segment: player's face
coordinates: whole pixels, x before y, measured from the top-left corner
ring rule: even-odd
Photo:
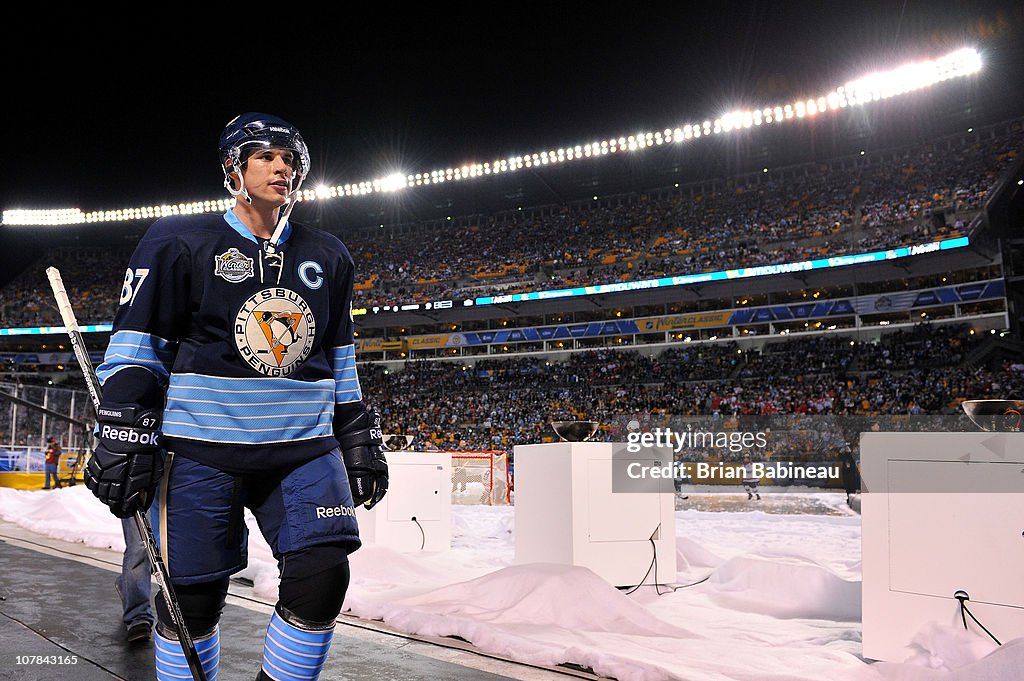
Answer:
[[[259,151],[249,156],[242,170],[245,187],[254,202],[258,201],[276,206],[284,205],[291,190],[295,169],[295,154],[289,149],[268,149]]]

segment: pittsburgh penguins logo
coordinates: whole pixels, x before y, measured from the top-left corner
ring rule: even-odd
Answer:
[[[289,375],[310,353],[316,332],[315,319],[308,305],[301,296],[291,290],[282,288],[269,288],[256,293],[245,301],[235,318],[234,331],[236,346],[242,358],[248,365],[267,376],[279,377]]]

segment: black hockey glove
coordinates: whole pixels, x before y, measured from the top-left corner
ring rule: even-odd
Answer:
[[[115,516],[125,518],[132,516],[136,510],[145,511],[150,507],[163,470],[162,435],[159,431],[160,419],[153,411],[143,411],[136,406],[100,406],[98,412],[95,451],[85,467],[84,477],[85,483],[95,496],[108,505]]]
[[[369,509],[378,503],[385,495],[388,485],[388,467],[383,452],[383,440],[380,415],[376,410],[365,408],[362,412],[344,423],[337,424],[335,436],[339,443],[346,468],[355,506],[362,505]]]

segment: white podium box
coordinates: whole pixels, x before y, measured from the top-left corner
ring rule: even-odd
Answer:
[[[362,540],[406,552],[449,550],[451,545],[451,454],[432,452],[386,452],[389,471],[389,486],[387,494],[374,508],[367,510],[361,506],[357,508],[357,520]]]
[[[515,563],[556,563],[587,567],[614,586],[645,584],[664,583],[675,581],[676,555],[673,493],[612,493],[613,443],[561,443],[515,446],[515,524],[514,528]],[[651,565],[657,553],[656,569]],[[656,454],[645,454],[653,460]]]
[[[972,433],[863,433],[861,441],[861,472],[865,492],[862,496],[863,654],[870,659],[901,662],[919,651],[911,647],[912,638],[931,622],[962,627],[959,602],[953,596],[960,589],[968,594],[967,608],[1002,642],[1024,635],[1024,433]],[[970,630],[988,637],[968,616]]]

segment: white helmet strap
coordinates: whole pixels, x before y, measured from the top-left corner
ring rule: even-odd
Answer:
[[[224,186],[231,195],[236,198],[240,195],[244,197],[246,203],[251,204],[252,200],[245,187],[242,172],[242,165],[240,157],[240,150],[234,148],[228,158],[230,161],[230,167],[234,170],[229,170],[227,165],[224,166]],[[231,171],[236,173],[238,180],[238,189],[235,188],[231,178]]]
[[[273,250],[277,247],[292,210],[298,199],[298,193],[305,177],[305,172],[300,171],[294,174],[293,179],[295,186],[288,195],[286,203],[282,206],[278,223],[269,243],[269,248]]]
[[[279,220],[268,244],[268,249],[271,253],[275,252],[283,233],[293,207],[295,203],[294,192],[289,195],[287,203],[281,209]]]

